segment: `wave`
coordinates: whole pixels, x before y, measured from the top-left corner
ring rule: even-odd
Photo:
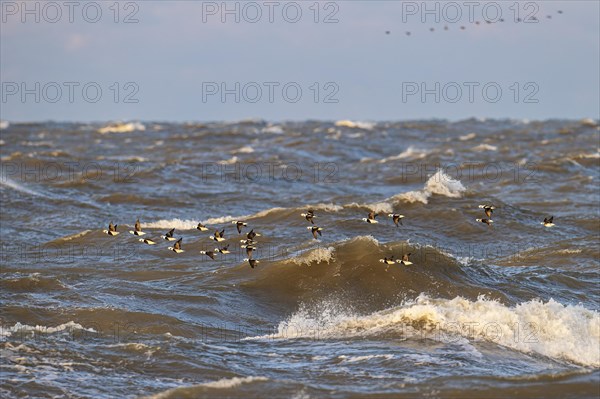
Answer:
[[[395,156],[386,157],[386,158],[379,160],[379,163],[385,163],[391,161],[405,159],[421,159],[427,157],[428,151],[420,149],[416,149],[412,146],[409,146],[406,150],[399,154]]]
[[[234,154],[239,153],[246,153],[244,154],[254,153],[255,150],[250,146],[244,146],[235,150],[234,150],[230,152]]]
[[[485,144],[481,144],[472,148],[472,150],[477,152],[490,151],[497,151],[498,147],[493,145]]]
[[[264,262],[256,272],[249,273],[245,264],[229,269],[220,278],[226,280],[243,273],[245,279],[241,286],[252,295],[262,296],[268,294],[269,298],[283,304],[289,304],[291,311],[298,303],[305,302],[315,303],[332,297],[343,298],[347,306],[351,305],[363,311],[381,310],[424,292],[437,296],[452,297],[459,295],[475,298],[483,292],[495,298],[505,299],[505,295],[490,286],[482,286],[478,271],[466,273],[463,262],[431,246],[424,246],[403,241],[381,243],[372,236],[358,236],[323,245],[318,243],[298,254],[294,252],[293,257]],[[392,256],[399,260],[406,253],[411,253],[412,266],[404,266],[399,264],[387,265],[380,263],[379,259]]]
[[[382,336],[424,337],[444,341],[456,341],[457,337],[490,342],[528,354],[536,354],[585,366],[600,367],[600,314],[579,305],[563,305],[551,299],[547,302],[533,300],[509,307],[497,301],[480,296],[475,302],[461,297],[450,299],[433,299],[422,293],[415,301],[364,316],[357,315],[336,304],[324,304],[316,315],[307,308],[303,307],[279,325],[276,333],[267,338],[318,338],[322,339]],[[250,338],[260,339],[266,336]]]
[[[219,164],[224,165],[229,165],[234,164],[238,162],[239,162],[239,158],[236,156],[234,156],[226,160],[222,160],[218,162]]]
[[[366,208],[378,213],[389,213],[393,212],[395,207],[401,202],[412,203],[419,202],[427,205],[429,198],[433,195],[438,195],[453,198],[460,198],[466,189],[461,182],[450,177],[439,168],[436,173],[430,177],[424,185],[423,189],[401,193],[395,195],[382,201],[370,203],[364,203],[360,204],[355,202],[344,205],[344,208]]]
[[[269,125],[269,126],[262,128],[261,131],[263,133],[279,134],[283,134],[284,132],[283,128],[281,126],[277,125]]]
[[[471,132],[473,133],[467,133],[469,134],[459,136],[459,140],[462,141],[467,141],[472,139],[476,137],[477,135],[478,134]]]
[[[22,184],[18,183],[6,176],[0,176],[0,186],[6,187],[22,193],[38,197],[47,197],[47,196]]]
[[[0,130],[4,130],[8,128],[10,125],[10,123],[8,121],[4,120],[0,120]]]
[[[40,333],[51,334],[67,330],[70,332],[74,330],[81,330],[96,333],[96,331],[92,328],[85,328],[80,324],[70,321],[54,327],[49,327],[41,325],[32,326],[18,322],[14,326],[10,327],[2,326],[0,328],[0,337],[10,337],[16,333],[20,334],[27,333]]]
[[[423,189],[418,191],[411,191],[399,194],[393,197],[393,200],[398,201],[403,201],[411,203],[418,202],[427,204],[430,197],[435,194],[451,198],[460,198],[466,189],[461,182],[450,177],[440,169],[436,173],[429,178],[425,184]]]
[[[338,212],[350,208],[364,208],[383,213],[393,212],[398,202],[420,202],[426,204],[432,195],[439,195],[458,199],[466,189],[459,180],[454,180],[440,169],[428,179],[422,190],[405,192],[379,202],[362,204],[355,202],[343,205],[339,205],[332,203],[322,203],[291,208],[273,207],[253,214],[233,216],[229,215],[205,219],[182,219],[178,218],[164,219],[142,224],[144,228],[191,230],[195,229],[199,222],[208,225],[222,224],[237,220],[248,220],[261,218],[275,214],[284,214],[279,216],[286,216],[301,212],[307,209],[328,212]],[[121,195],[115,195],[102,199],[111,202],[122,200]]]
[[[275,207],[260,211],[253,214],[233,216],[229,215],[204,219],[182,219],[178,218],[168,219],[163,219],[148,223],[142,223],[142,227],[149,228],[167,229],[174,228],[181,230],[191,230],[196,229],[198,223],[200,222],[208,226],[227,223],[237,220],[249,220],[262,218],[274,214],[290,214],[299,213],[309,208],[315,210],[320,210],[328,212],[337,212],[343,210],[344,207],[331,203],[322,203],[314,205],[310,205],[294,208]]]
[[[334,260],[335,249],[332,245],[331,247],[313,249],[300,255],[287,260],[288,263],[293,263],[300,266],[304,265],[309,266],[313,264],[327,263],[328,264]]]
[[[45,245],[47,245],[64,243],[73,240],[77,240],[82,237],[83,237],[92,232],[92,230],[85,230],[80,232],[76,233],[63,237],[50,241]]]
[[[367,157],[360,159],[360,163],[366,163],[376,161],[379,163],[386,163],[392,161],[407,159],[413,159],[413,160],[425,158],[429,153],[429,151],[421,149],[416,149],[412,146],[409,146],[406,150],[401,153],[397,155],[387,157],[377,160],[373,158]]]
[[[145,131],[146,127],[142,123],[136,122],[132,122],[128,123],[120,123],[110,124],[97,130],[97,132],[101,134],[116,133],[129,133],[137,130],[141,131]]]
[[[39,273],[34,273],[24,276],[18,274],[13,278],[8,278],[5,276],[0,283],[4,290],[15,292],[24,292],[41,291],[46,292],[54,290],[63,290],[67,288],[58,278],[52,277],[44,277]]]
[[[352,121],[350,120],[340,120],[335,122],[335,126],[342,127],[354,128],[358,128],[366,130],[372,130],[376,125],[375,123],[371,122]]]
[[[341,362],[352,363],[366,361],[374,359],[379,359],[390,360],[394,358],[394,354],[378,354],[376,355],[353,356],[351,356],[341,355],[337,357],[343,361]]]
[[[255,382],[262,382],[270,380],[266,377],[258,376],[248,376],[246,377],[241,377],[225,378],[215,381],[184,387],[173,388],[168,390],[151,396],[147,396],[146,399],[165,399],[172,398],[193,397],[207,389],[228,389],[237,387],[243,384],[247,384]]]

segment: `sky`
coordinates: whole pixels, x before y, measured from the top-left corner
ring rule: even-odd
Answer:
[[[365,121],[430,119],[501,118],[527,119],[600,118],[600,1],[313,1],[69,1],[0,1],[0,74],[1,86],[0,119],[11,121],[234,121],[247,119],[284,120],[358,120]]]

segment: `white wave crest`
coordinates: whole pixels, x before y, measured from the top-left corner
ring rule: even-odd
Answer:
[[[142,123],[136,122],[131,122],[129,123],[121,123],[111,124],[101,128],[97,130],[99,134],[118,133],[127,133],[132,132],[137,130],[141,131],[145,131],[146,127]]]
[[[440,169],[427,180],[423,189],[418,191],[412,191],[395,195],[392,199],[396,201],[402,201],[411,203],[416,202],[427,204],[430,197],[434,194],[452,198],[460,198],[462,194],[466,189],[460,181],[453,179]]]
[[[477,152],[490,151],[497,151],[498,147],[493,145],[485,144],[481,144],[472,148],[472,150]]]
[[[314,263],[318,264],[321,263],[326,263],[328,264],[336,258],[334,257],[335,251],[335,247],[326,247],[328,248],[319,247],[319,248],[308,251],[298,256],[291,258],[287,262],[302,266],[304,265],[309,266]]]
[[[273,212],[281,211],[285,211],[287,208],[273,207],[250,215],[234,216],[229,215],[211,218],[203,220],[196,220],[173,218],[175,219],[163,219],[148,223],[142,223],[142,228],[170,229],[174,228],[180,230],[195,230],[199,222],[200,222],[210,227],[210,225],[228,223],[235,220],[244,220],[264,217]]]
[[[429,152],[425,150],[420,149],[416,149],[412,146],[409,146],[406,150],[401,153],[397,155],[384,158],[378,161],[380,163],[384,163],[396,160],[409,159],[421,159],[426,157]]]
[[[244,146],[240,148],[232,151],[231,153],[235,154],[238,153],[253,153],[255,150],[250,146]]]
[[[27,333],[32,333],[36,332],[41,333],[50,334],[67,330],[71,331],[74,330],[82,330],[90,332],[97,332],[92,328],[86,328],[79,324],[72,321],[68,322],[55,327],[49,327],[41,325],[32,326],[24,324],[17,322],[14,326],[10,327],[0,326],[0,337],[9,337],[16,333],[20,334]]]
[[[369,122],[354,121],[348,120],[340,120],[335,122],[335,126],[342,127],[354,128],[358,128],[367,130],[371,130],[375,127],[375,123]]]
[[[459,140],[462,141],[467,141],[472,139],[476,137],[477,136],[475,132],[474,134],[473,132],[465,135],[459,136]]]
[[[337,304],[321,307],[320,313],[316,315],[302,308],[287,320],[279,324],[277,333],[268,337],[281,339],[296,338],[344,338],[395,333],[422,338],[424,332],[429,338],[443,341],[461,339],[492,342],[526,354],[532,353],[585,366],[600,367],[600,314],[579,305],[563,305],[551,299],[547,302],[532,300],[510,307],[481,296],[475,302],[458,296],[453,299],[432,299],[422,293],[414,302],[364,316],[358,316],[347,311],[344,307]]]
[[[184,387],[175,388],[150,396],[145,397],[148,399],[163,399],[170,398],[189,397],[187,396],[193,397],[196,389],[201,388],[226,389],[236,387],[243,384],[261,381],[268,381],[268,377],[256,376],[249,376],[247,377],[241,377],[225,378],[215,381]]]

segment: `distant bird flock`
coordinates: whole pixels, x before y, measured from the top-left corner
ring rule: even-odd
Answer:
[[[525,21],[521,18],[515,18],[517,23],[525,22],[529,19],[531,21],[539,22],[538,18],[534,16],[531,16],[527,18],[526,17]],[[485,21],[486,24],[499,23],[504,23],[505,21],[502,17],[496,21],[486,20]],[[413,32],[409,31],[405,31],[405,36],[411,36]],[[450,29],[448,25],[445,25],[443,29],[444,31],[448,31]],[[461,25],[459,29],[465,31],[467,26]],[[386,30],[384,34],[389,35],[393,32],[390,30]],[[553,19],[551,14],[546,15],[546,19]],[[435,32],[435,28],[430,26],[429,31],[431,32]],[[475,25],[481,25],[481,21],[474,21]],[[563,14],[563,10],[557,10],[557,14]]]
[[[251,229],[246,235],[245,239],[240,240],[240,247],[246,250],[247,257],[242,260],[248,263],[252,269],[260,263],[259,260],[253,258],[253,253],[257,248],[258,243],[254,238],[262,236]],[[307,227],[315,240],[318,240],[322,235],[323,228],[315,225],[314,220],[317,217],[312,209],[308,209],[305,213],[299,215],[312,224]],[[186,251],[182,249],[182,243],[183,237],[175,238],[175,227],[163,235],[159,237],[166,241],[175,241],[174,245],[166,248],[178,254]],[[379,262],[389,265],[397,263],[406,266],[413,265],[409,258],[412,253],[404,253],[400,259],[395,259],[393,255],[379,259]],[[492,215],[496,206],[485,204],[478,207],[484,211],[486,218],[476,218],[476,222],[486,223],[489,228],[493,224]],[[225,255],[230,253],[229,248],[230,244],[223,246],[218,246],[212,250],[198,252],[202,255],[205,255],[214,261],[217,253]],[[218,243],[228,240],[225,236],[225,228],[219,230],[217,229],[210,238]],[[387,214],[397,228],[402,225],[402,219],[406,216],[396,213]],[[380,215],[372,211],[366,217],[360,220],[370,224],[375,224],[380,223],[375,219]],[[103,230],[103,233],[112,236],[116,236],[120,233],[117,230],[118,225],[114,225],[110,222],[107,230]],[[129,233],[136,236],[144,236],[139,219],[137,219],[134,226],[134,230]],[[235,220],[230,222],[236,226],[238,234],[242,234],[243,228],[248,226],[248,222]],[[548,218],[546,218],[540,223],[546,227],[554,227],[553,216]],[[148,245],[157,245],[156,241],[149,238],[140,238],[139,241]],[[210,229],[204,225],[198,222],[197,230],[204,232]]]

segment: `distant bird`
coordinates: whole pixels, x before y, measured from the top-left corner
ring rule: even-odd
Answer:
[[[316,217],[312,209],[310,209],[305,213],[304,213],[299,214],[312,224],[314,224],[313,218]]]
[[[557,12],[558,14],[562,14],[564,12],[562,10],[558,10]]]
[[[213,239],[213,240],[218,242],[223,241],[225,240],[224,235],[224,229],[222,229],[219,233],[218,229],[214,234],[213,237],[210,238]]]
[[[373,212],[369,212],[368,217],[366,218],[362,218],[362,220],[368,223],[378,223],[378,221],[374,219],[378,216],[378,214]]]
[[[411,33],[412,32],[408,31],[404,33],[408,36],[412,35],[411,34]]]
[[[115,236],[119,234],[118,230],[117,232],[117,226],[119,225],[113,225],[112,221],[111,223],[110,221],[108,228],[108,230],[103,230],[103,233],[107,234],[111,236]]]
[[[228,254],[231,252],[228,250],[229,244],[225,246],[220,248],[215,248],[214,251],[223,254]]]
[[[391,33],[388,29],[386,32],[385,30],[385,34],[388,35]]]
[[[446,24],[446,26],[444,26],[444,30],[447,30],[445,31],[449,30],[449,28]]]
[[[212,251],[201,251],[198,253],[206,255],[212,259],[213,260],[215,260],[215,253]]]
[[[146,233],[142,231],[141,226],[139,219],[137,219],[134,227],[134,231],[130,231],[131,234],[139,236],[145,235]]]
[[[321,234],[322,228],[315,226],[310,226],[306,228],[309,230],[311,230],[312,234],[314,238],[314,239],[318,239],[317,234],[320,236],[322,236],[322,232]]]
[[[552,16],[550,15],[545,16],[548,18],[546,19],[552,19]]]
[[[492,205],[479,205],[479,209],[480,208],[484,209],[484,211],[487,217],[491,219],[491,218],[493,211],[496,208]]]
[[[460,28],[461,30],[465,30],[467,28],[465,26],[461,26]]]
[[[244,258],[243,261],[247,261],[250,264],[251,268],[255,268],[260,262],[257,260],[249,258]]]
[[[139,241],[149,245],[154,245],[157,243],[151,239],[147,238],[148,239],[144,239],[140,238]]]
[[[433,27],[429,29],[431,30],[429,31],[434,32],[435,29]]]
[[[397,263],[408,266],[413,264],[414,263],[410,262],[409,257],[411,254],[412,253],[407,253],[409,254],[405,254],[402,256],[402,260],[396,260]]]
[[[247,225],[247,223],[242,221],[232,221],[232,224],[236,224],[236,229],[237,227],[238,234],[241,234],[242,227],[246,227]]]
[[[163,236],[160,237],[168,241],[173,241],[177,239],[174,236],[174,234],[175,228],[173,228]]]
[[[202,223],[198,223],[197,228],[198,230],[203,231],[208,231],[208,228],[203,224]]]
[[[384,257],[383,259],[379,259],[379,262],[384,263],[388,265],[390,265],[396,263],[395,259],[394,261],[394,257],[393,254],[390,258]]]
[[[544,221],[540,224],[542,224],[546,227],[552,227],[556,225],[553,222],[553,216],[549,217],[551,218],[544,218]]]
[[[258,233],[255,233],[253,229],[246,235],[247,237],[247,239],[252,241],[255,237],[258,237],[262,235]]]
[[[476,25],[480,25],[480,21],[476,21],[475,23]]]
[[[398,228],[399,224],[402,225],[402,220],[400,219],[404,218],[404,215],[403,215],[392,213],[393,214],[388,214],[388,217],[391,217],[394,223]]]
[[[179,238],[172,247],[168,247],[168,249],[176,253],[179,253],[186,252],[182,249],[181,248],[182,238]]]
[[[477,223],[478,222],[486,223],[490,227],[493,222],[493,220],[485,218],[481,219],[476,219]]]

